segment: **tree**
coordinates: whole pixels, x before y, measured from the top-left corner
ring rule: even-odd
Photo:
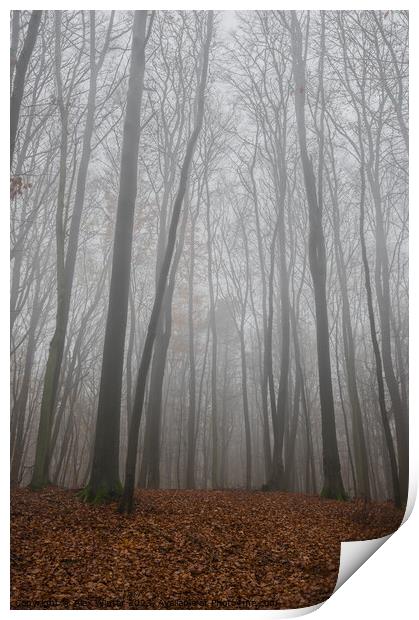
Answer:
[[[92,500],[100,500],[114,497],[120,494],[119,465],[120,417],[122,378],[125,335],[127,318],[134,211],[137,192],[137,167],[140,133],[140,120],[145,64],[147,11],[135,11],[132,33],[132,45],[121,158],[118,202],[114,235],[112,268],[105,336],[95,437],[92,467],[89,484],[86,490],[86,498]]]
[[[159,204],[159,231],[157,243],[156,278],[157,283],[167,241],[167,231],[170,214],[170,200],[178,173],[178,165],[179,151],[183,149],[186,131],[193,118],[192,90],[193,86],[190,78],[196,71],[194,64],[185,67],[185,57],[190,49],[193,58],[196,54],[197,41],[193,40],[190,47],[190,38],[198,38],[200,29],[200,16],[195,14],[189,17],[188,13],[180,12],[176,16],[176,42],[173,50],[165,48],[162,34],[169,26],[165,15],[159,18],[160,28],[157,34],[161,58],[156,63],[155,71],[159,74],[159,82],[155,81],[153,87],[159,94],[159,108],[156,123],[157,139],[161,146],[158,150],[158,158],[162,179],[162,192],[156,191],[156,200]],[[145,415],[145,435],[139,482],[141,486],[158,488],[160,484],[160,453],[163,392],[167,355],[171,339],[172,325],[172,307],[176,274],[183,247],[184,229],[187,221],[184,217],[175,254],[171,267],[171,273],[162,306],[154,347],[150,373],[150,384]],[[177,85],[175,100],[167,88],[168,79]],[[191,25],[196,26],[196,33],[192,30]],[[153,179],[153,187],[157,183]]]
[[[350,80],[350,74],[355,74],[355,67],[349,58],[346,46],[346,33],[341,16],[339,20],[344,62],[344,82],[356,115],[357,142],[351,142],[359,161],[361,186],[360,195],[360,212],[359,227],[370,330],[375,362],[379,407],[389,459],[393,494],[397,506],[407,501],[408,481],[408,433],[406,412],[400,394],[393,366],[390,333],[390,316],[391,312],[389,266],[381,202],[380,161],[380,146],[383,129],[383,112],[384,100],[382,96],[378,100],[378,113],[373,116],[377,119],[376,137],[372,128],[373,120],[369,118],[369,107],[367,103],[367,79],[366,66],[364,62],[358,80],[359,93],[355,93]],[[381,328],[382,352],[379,346],[372,293],[372,287],[365,235],[365,216],[366,182],[368,178],[375,210],[376,256],[375,281]],[[399,462],[398,468],[386,406],[383,369],[394,411]],[[364,130],[366,136],[368,159],[364,143]],[[365,59],[366,49],[364,45],[363,53]]]
[[[195,488],[195,465],[196,443],[196,370],[195,343],[194,336],[195,332],[194,327],[194,285],[195,263],[195,239],[196,221],[199,214],[199,197],[198,204],[195,211],[191,216],[190,249],[190,258],[188,282],[188,320],[189,342],[189,400],[188,423],[188,440],[187,455],[186,478],[186,484],[187,488]]]
[[[96,108],[97,75],[103,63],[109,43],[113,20],[112,12],[107,35],[98,62],[96,58],[95,11],[90,11],[90,78],[86,120],[81,157],[78,172],[74,204],[68,236],[67,250],[65,247],[66,229],[65,231],[66,212],[65,199],[67,167],[69,97],[65,103],[61,73],[61,12],[57,11],[55,15],[56,31],[56,76],[59,108],[62,126],[60,160],[60,182],[58,195],[56,219],[57,273],[57,308],[55,330],[51,343],[46,367],[34,468],[31,484],[31,488],[39,488],[48,483],[48,470],[51,453],[50,442],[54,411],[60,374],[70,307],[81,220],[85,197],[87,175],[91,152],[91,143],[94,127],[94,120]]]
[[[294,97],[297,128],[310,223],[309,242],[309,260],[315,298],[316,318],[317,350],[322,426],[323,454],[323,484],[322,495],[331,498],[346,498],[341,475],[339,454],[337,443],[330,356],[328,316],[326,293],[326,263],[325,246],[322,222],[321,188],[317,191],[312,161],[308,155],[305,120],[305,94],[306,90],[305,71],[305,61],[303,57],[301,28],[296,13],[291,11],[291,37],[293,68],[295,91]],[[324,13],[322,19],[322,30],[324,34]],[[323,158],[321,150],[318,157]]]
[[[369,480],[367,451],[365,439],[364,424],[358,390],[355,363],[356,355],[352,324],[348,291],[348,282],[346,270],[346,264],[340,234],[341,226],[338,199],[338,181],[332,143],[330,139],[331,175],[326,168],[326,175],[329,183],[332,202],[332,211],[334,243],[337,270],[342,299],[342,331],[347,382],[352,414],[353,438],[354,451],[357,474],[358,490],[361,496],[369,499],[371,494]]]
[[[156,289],[154,301],[146,336],[137,378],[133,412],[129,429],[127,457],[126,461],[124,490],[118,507],[121,512],[131,512],[133,508],[133,501],[138,440],[138,436],[142,413],[147,375],[149,369],[154,341],[168,276],[176,241],[176,234],[182,206],[187,186],[189,170],[197,141],[203,122],[205,97],[204,98],[208,72],[209,56],[214,19],[213,12],[209,10],[207,20],[207,31],[203,51],[202,69],[197,92],[197,110],[194,128],[189,138],[181,170],[177,194],[174,202],[168,235],[167,244]]]
[[[246,489],[250,490],[252,483],[252,445],[248,390],[248,378],[246,352],[246,339],[245,328],[250,282],[249,252],[248,243],[245,227],[243,222],[245,215],[244,213],[238,213],[237,207],[234,208],[237,219],[240,220],[241,235],[244,247],[245,261],[245,269],[243,274],[232,256],[232,250],[234,246],[234,240],[231,246],[224,237],[225,246],[229,267],[227,283],[228,288],[228,279],[231,279],[234,289],[234,295],[230,293],[233,308],[231,312],[234,323],[239,337],[240,343],[241,375],[241,385],[246,451],[246,464],[245,483]]]

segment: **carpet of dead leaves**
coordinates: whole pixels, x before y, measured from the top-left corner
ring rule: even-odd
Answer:
[[[96,506],[82,503],[74,491],[49,488],[37,493],[22,488],[11,493],[11,609],[278,609],[302,607],[319,603],[331,595],[337,579],[341,541],[371,539],[395,532],[404,515],[389,503],[341,502],[295,494],[272,492],[216,491],[142,491],[138,493],[135,512],[127,517],[117,514],[115,504]]]

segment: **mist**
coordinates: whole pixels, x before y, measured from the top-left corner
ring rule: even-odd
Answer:
[[[23,485],[51,482],[68,487],[84,487],[97,467],[114,471],[97,475],[96,487],[123,481],[131,419],[139,417],[138,443],[135,436],[135,485],[153,488],[268,488],[316,494],[329,485],[332,491],[383,499],[406,496],[407,418],[407,18],[405,12],[329,12],[301,14],[254,10],[225,16],[217,12],[210,42],[205,12],[155,12],[144,17],[135,54],[131,12],[44,11],[26,72],[11,168],[11,297],[12,483]],[[146,370],[141,411],[134,405],[140,366],[180,183],[184,183],[177,225]],[[30,38],[31,13],[14,11],[12,36],[20,49]],[[186,171],[185,160],[199,112],[201,84],[202,120]],[[209,68],[202,86],[202,67],[207,43]],[[20,66],[14,67],[14,93]]]

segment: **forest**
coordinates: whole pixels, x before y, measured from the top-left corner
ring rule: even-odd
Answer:
[[[133,609],[292,608],[313,605],[330,597],[337,579],[341,541],[378,538],[396,530],[403,517],[409,487],[408,362],[408,11],[149,11],[27,10],[10,12],[10,386],[11,606],[15,609]]]

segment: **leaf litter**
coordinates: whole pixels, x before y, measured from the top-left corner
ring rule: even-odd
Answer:
[[[394,532],[402,522],[403,512],[394,508],[391,502],[336,501],[298,494],[260,491],[144,490],[136,491],[136,508],[132,515],[119,515],[114,504],[97,506],[83,503],[74,491],[50,487],[38,492],[22,489],[11,491],[11,609],[283,609],[310,606],[324,601],[332,594],[338,576],[341,541],[376,539]]]

